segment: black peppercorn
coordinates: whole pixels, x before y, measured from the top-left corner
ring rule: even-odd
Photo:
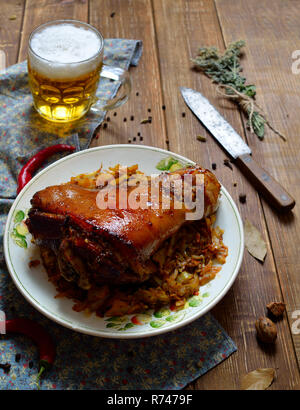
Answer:
[[[18,352],[15,356],[15,361],[18,362],[19,362],[21,358],[21,354],[19,353]]]
[[[245,194],[241,194],[240,193],[239,198],[240,203],[246,203],[246,195]]]

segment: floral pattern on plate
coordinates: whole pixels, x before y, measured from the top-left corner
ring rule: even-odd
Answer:
[[[17,245],[22,248],[28,248],[28,244],[26,238],[29,233],[27,226],[25,223],[25,220],[27,215],[27,211],[19,210],[15,211],[14,222],[13,228],[11,232],[11,235],[16,245]]]

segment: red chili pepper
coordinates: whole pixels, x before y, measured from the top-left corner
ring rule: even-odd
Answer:
[[[29,337],[32,341],[36,343],[39,351],[39,372],[37,378],[37,384],[39,382],[41,375],[51,367],[54,361],[56,353],[56,349],[54,344],[49,334],[45,330],[42,326],[28,319],[24,318],[16,318],[14,319],[5,321],[6,327],[6,333],[15,333],[24,335]]]
[[[75,147],[70,145],[64,144],[57,144],[52,146],[51,146],[41,150],[30,159],[22,168],[19,174],[18,179],[18,186],[17,193],[19,193],[22,189],[32,178],[33,174],[44,162],[46,160],[51,156],[56,153],[61,152],[73,152],[75,149]]]

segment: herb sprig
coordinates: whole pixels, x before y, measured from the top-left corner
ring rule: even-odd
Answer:
[[[245,77],[241,75],[242,69],[240,62],[240,58],[242,54],[241,50],[245,45],[245,41],[239,40],[229,45],[222,56],[216,47],[203,47],[199,49],[198,54],[192,61],[197,69],[203,72],[215,83],[219,84],[218,91],[229,98],[235,99],[247,116],[248,120],[247,124],[251,131],[255,133],[260,139],[264,138],[266,124],[277,134],[281,136],[285,141],[286,139],[283,135],[272,127],[262,112],[257,110],[258,106],[255,101],[256,87],[254,84],[247,84]],[[224,88],[225,93],[221,92]]]

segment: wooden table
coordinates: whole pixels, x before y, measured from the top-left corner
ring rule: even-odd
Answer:
[[[119,37],[143,40],[144,50],[139,66],[131,69],[134,89],[129,102],[119,109],[116,117],[112,117],[107,129],[101,130],[100,136],[92,145],[102,145],[131,142],[165,148],[190,158],[208,168],[214,163],[218,165],[215,173],[236,201],[243,219],[248,218],[261,232],[267,242],[268,252],[264,264],[260,263],[246,252],[238,278],[230,291],[213,310],[213,314],[237,344],[238,351],[218,366],[187,387],[193,389],[239,389],[241,375],[257,368],[272,367],[276,369],[276,378],[270,389],[299,389],[300,339],[300,302],[299,216],[300,192],[300,114],[300,76],[292,73],[292,53],[300,46],[300,3],[294,0],[70,0],[0,0],[0,48],[7,54],[7,66],[26,59],[28,37],[33,28],[47,21],[66,18],[87,21],[99,29],[106,38]],[[226,155],[187,108],[179,92],[179,86],[187,86],[201,91],[248,142],[256,159],[292,194],[298,203],[290,214],[279,215],[261,198],[236,167],[231,170],[223,165]],[[248,82],[257,84],[257,102],[262,106],[271,122],[288,136],[287,143],[268,130],[263,142],[247,131],[244,119],[233,104],[219,97],[209,79],[191,69],[191,61],[200,46],[215,45],[223,50],[229,43],[239,39],[246,40],[245,56],[242,63]],[[256,319],[266,313],[266,304],[272,300],[285,301],[287,308],[285,316],[278,324],[278,339],[275,346],[258,345],[254,324]],[[152,123],[140,125],[140,120],[148,116],[147,108],[151,109]],[[239,202],[239,193],[248,195],[245,205]],[[196,140],[198,134],[207,136],[206,144]],[[135,120],[124,122],[123,118],[134,114]],[[143,136],[142,142],[137,135],[138,131]]]

